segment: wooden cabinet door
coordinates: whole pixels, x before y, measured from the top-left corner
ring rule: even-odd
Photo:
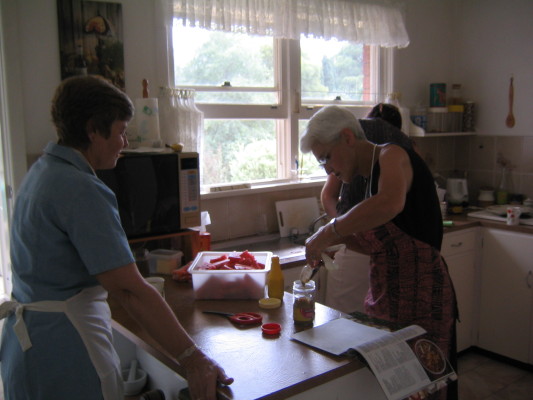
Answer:
[[[481,285],[479,339],[479,346],[490,351],[527,363],[531,363],[530,354],[533,307],[533,292],[528,281],[533,267],[533,239],[531,235],[495,229],[483,228],[483,241],[481,275]]]

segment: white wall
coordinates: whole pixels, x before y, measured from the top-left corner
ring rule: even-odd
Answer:
[[[420,102],[428,106],[430,82],[446,82],[450,91],[451,83],[462,83],[463,97],[476,103],[477,117],[477,134],[493,136],[533,136],[533,115],[529,98],[533,92],[533,75],[531,68],[533,61],[533,47],[529,42],[533,35],[533,0],[406,0],[406,20],[411,42],[408,47],[397,51],[395,88],[401,92],[404,106],[413,106]],[[508,90],[510,76],[514,75],[515,88],[514,111],[516,125],[512,129],[504,126],[508,110]]]
[[[533,113],[529,111],[533,74],[527,72],[533,63],[533,47],[527,42],[533,35],[533,0],[406,0],[407,26],[411,41],[410,46],[397,51],[395,89],[402,93],[402,105],[413,106],[418,103],[427,104],[429,97],[429,84],[433,82],[463,83],[465,95],[476,102],[479,110],[478,135],[533,135]],[[8,86],[11,122],[15,136],[13,155],[17,163],[17,182],[25,172],[26,155],[31,157],[41,152],[47,142],[56,139],[49,115],[50,98],[60,79],[56,0],[11,0],[1,2],[7,61]],[[120,0],[123,5],[126,91],[131,98],[140,96],[142,78],[147,78],[153,88],[166,85],[160,52],[163,28],[155,23],[155,0]],[[514,129],[505,128],[504,122],[507,109],[507,90],[510,73],[515,75],[515,112],[517,123]]]
[[[408,47],[396,51],[395,68],[395,90],[402,93],[402,105],[410,107],[420,104],[428,107],[429,99],[429,88],[431,83],[451,83],[453,75],[453,52],[454,30],[449,27],[454,24],[451,6],[456,0],[408,0],[406,4],[406,21],[407,29],[410,39],[410,43]]]
[[[60,81],[60,71],[56,0],[2,0],[2,25],[7,56],[6,61],[7,89],[10,108],[9,113],[14,139],[13,157],[16,163],[15,190],[26,170],[26,158],[32,159],[39,154],[48,142],[57,139],[50,118],[50,101],[54,90]],[[167,84],[156,64],[158,43],[155,36],[162,34],[163,26],[155,27],[155,9],[153,0],[113,0],[121,3],[124,23],[124,40],[126,92],[132,98],[141,97],[142,91],[141,83],[144,78],[148,79],[152,88]]]
[[[465,92],[479,103],[479,122],[479,134],[511,136],[533,136],[533,117],[531,97],[533,93],[533,47],[530,42],[533,37],[533,0],[463,0],[460,7],[461,23],[458,28],[459,38],[457,45],[456,77],[465,84]],[[505,120],[508,110],[508,92],[510,75],[514,75],[514,88],[515,92],[514,109],[516,124],[511,130],[505,126]]]

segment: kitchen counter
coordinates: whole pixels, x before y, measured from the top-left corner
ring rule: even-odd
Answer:
[[[280,257],[280,263],[283,269],[301,266],[305,263],[305,246],[297,243],[288,237],[280,238],[278,234],[271,234],[273,235],[257,236],[234,240],[213,243],[212,249],[216,251],[241,251],[245,250],[254,251],[271,251]],[[451,215],[447,216],[446,220],[453,221],[453,225],[448,227],[444,227],[444,234],[480,226],[502,229],[510,231],[528,233],[533,234],[533,226],[520,225],[518,226],[508,226],[505,222],[501,222],[478,218],[472,218],[465,214]],[[302,237],[297,240],[302,243]]]
[[[293,333],[302,329],[294,325],[292,318],[292,295],[286,292],[282,306],[278,309],[266,310],[259,308],[257,300],[194,300],[192,283],[179,283],[166,276],[165,287],[166,300],[188,333],[193,337],[196,343],[223,366],[228,374],[236,379],[232,385],[220,389],[220,399],[285,399],[360,370],[365,368],[363,364],[355,359],[333,356],[289,339]],[[163,352],[161,348],[140,328],[121,306],[110,300],[113,318],[120,331],[141,347],[177,373],[183,375],[181,367]],[[263,315],[263,322],[276,322],[282,325],[282,335],[271,337],[262,334],[260,326],[239,329],[225,317],[202,313],[207,310],[230,312],[257,312]],[[317,303],[316,310],[315,327],[345,314]]]
[[[351,382],[346,386],[351,390],[358,389],[359,376],[369,371],[359,361],[333,356],[291,340],[292,333],[300,329],[292,322],[292,295],[286,292],[282,308],[271,310],[260,309],[256,300],[195,301],[191,283],[179,283],[167,277],[165,283],[166,300],[185,328],[199,345],[211,356],[218,361],[235,380],[234,384],[221,389],[221,399],[284,399],[295,395],[298,399],[307,398],[310,391],[340,386],[339,382]],[[275,234],[213,244],[213,250],[222,251],[238,250],[271,251],[280,257],[283,268],[290,268],[303,265],[305,257],[305,247],[279,235]],[[154,342],[145,333],[122,308],[110,299],[115,328],[141,348],[160,361],[171,370],[184,375],[182,368]],[[258,326],[240,330],[223,317],[203,314],[207,310],[230,312],[252,311],[262,313],[265,322],[279,322],[283,328],[280,337],[263,336]],[[502,222],[469,217],[465,215],[451,215],[447,219],[453,221],[453,226],[443,228],[446,234],[480,226],[533,234],[533,226],[509,226]],[[340,312],[317,303],[315,326],[343,316]]]

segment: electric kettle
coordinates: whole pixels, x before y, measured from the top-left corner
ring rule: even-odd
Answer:
[[[448,197],[448,202],[452,204],[461,204],[468,201],[468,188],[466,179],[453,178],[449,178],[447,181],[447,189],[446,193]]]

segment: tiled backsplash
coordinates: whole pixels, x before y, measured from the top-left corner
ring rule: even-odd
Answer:
[[[533,136],[465,136],[461,137],[453,137],[421,138],[416,141],[420,152],[432,170],[443,178],[467,176],[469,188],[469,203],[476,205],[480,187],[486,187],[497,188],[500,182],[502,169],[497,161],[499,154],[511,163],[512,167],[511,173],[512,191],[528,197],[533,197]],[[444,181],[437,177],[438,182],[444,185]]]
[[[205,228],[211,233],[212,242],[234,239],[241,237],[272,233],[279,232],[275,204],[279,201],[310,197],[316,197],[318,203],[322,186],[316,186],[307,188],[265,192],[256,194],[202,200],[202,209],[209,212],[212,223]]]
[[[514,165],[511,176],[515,192],[533,198],[533,136],[460,136],[458,137],[427,137],[415,138],[417,149],[436,175],[436,179],[445,189],[445,179],[456,174],[468,177],[470,203],[476,205],[480,187],[488,186],[496,188],[500,181],[501,169],[497,163],[498,153]],[[275,212],[275,202],[285,200],[315,196],[319,200],[321,186],[312,187],[237,196],[202,200],[202,209],[210,213],[212,224],[207,227],[214,242],[265,233],[262,218],[266,219],[266,233],[274,233],[278,231],[277,219]]]

